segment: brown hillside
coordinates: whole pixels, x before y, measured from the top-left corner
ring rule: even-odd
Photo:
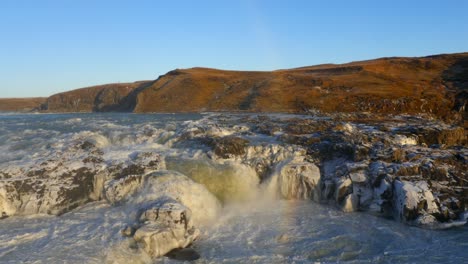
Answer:
[[[462,111],[467,99],[468,79],[468,53],[415,58],[387,58],[336,65],[330,64],[269,72],[228,71],[202,68],[180,69],[169,72],[138,93],[135,112],[223,111],[242,110],[260,112],[300,112],[312,109],[328,112],[346,112],[363,111],[392,114],[407,113],[428,113],[444,119],[453,119],[460,116],[457,112]]]
[[[43,104],[42,110],[50,112],[98,112],[121,111],[132,111],[135,105],[135,92],[151,82],[145,81],[140,82],[109,84],[84,88],[74,90],[53,95],[49,97],[44,105]]]
[[[378,113],[386,115],[405,113],[413,114],[424,113],[446,120],[467,121],[468,81],[468,53],[460,53],[416,58],[384,58],[338,65],[329,64],[268,72],[240,71],[228,71],[204,68],[178,69],[161,76],[157,80],[103,85],[79,89],[53,95],[44,102],[44,98],[0,99],[0,111],[25,111],[39,108],[48,112],[104,112],[108,111],[149,112],[245,111],[258,112],[303,112],[317,110],[324,112],[365,112]]]
[[[3,112],[27,112],[35,110],[39,110],[40,106],[45,102],[47,98],[39,97],[35,97],[33,98],[0,98],[0,111]]]

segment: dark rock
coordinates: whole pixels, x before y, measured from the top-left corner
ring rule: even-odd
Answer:
[[[132,237],[134,234],[136,230],[136,228],[132,226],[127,226],[129,225],[125,226],[121,231],[121,234],[124,236],[128,237]]]
[[[165,256],[171,259],[177,260],[180,261],[193,261],[198,259],[201,257],[200,254],[193,249],[191,248],[184,248],[182,249],[175,249],[166,254]]]
[[[234,156],[238,156],[242,155],[246,153],[246,149],[244,149],[248,146],[249,142],[248,140],[242,138],[231,136],[229,136],[216,140],[214,150],[215,154],[220,157],[225,159],[230,158]]]
[[[288,123],[285,128],[285,132],[295,135],[310,134],[322,131],[329,129],[331,125],[330,122],[322,121],[316,121],[305,119],[292,119],[287,121]]]
[[[141,153],[136,153],[130,157],[130,160],[125,164],[117,164],[113,166],[110,166],[109,170],[113,176],[114,179],[120,179],[125,177],[129,175],[141,175],[146,173],[152,171],[160,169],[163,163],[160,155],[152,152],[143,152]]]
[[[446,126],[442,127],[429,127],[422,126],[418,127],[408,127],[400,129],[399,131],[404,134],[414,134],[418,136],[420,144],[433,145],[444,145],[448,146],[463,145],[467,144],[467,137],[465,131],[463,127],[450,127]]]
[[[283,129],[278,125],[277,125],[270,123],[261,123],[255,126],[254,130],[259,133],[273,136],[276,132],[279,132]]]

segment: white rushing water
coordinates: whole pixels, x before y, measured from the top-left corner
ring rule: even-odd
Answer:
[[[464,263],[468,255],[465,249],[468,245],[465,230],[432,231],[403,225],[396,222],[358,213],[345,213],[312,203],[301,201],[279,201],[268,206],[244,206],[240,208],[225,208],[226,212],[212,226],[203,228],[201,237],[194,243],[193,248],[199,252],[202,257],[196,263],[286,263],[335,262],[342,261],[376,263],[416,262],[421,263]],[[1,222],[0,249],[0,259],[2,263],[64,263],[101,263],[105,262],[128,263],[150,263],[150,259],[144,252],[131,249],[129,241],[121,236],[120,231],[129,220],[125,208],[108,206],[102,203],[96,203],[59,217],[44,216],[26,217],[12,217]],[[171,263],[176,261],[165,258],[159,262]]]
[[[6,171],[33,165],[39,160],[58,150],[65,150],[68,143],[79,138],[84,138],[99,147],[108,166],[118,161],[124,160],[138,151],[152,151],[163,155],[166,168],[185,174],[203,185],[222,202],[223,206],[212,220],[199,225],[201,236],[190,246],[202,256],[194,263],[333,263],[337,262],[370,263],[466,263],[468,259],[468,230],[467,226],[444,230],[427,230],[409,226],[390,220],[360,213],[345,213],[329,206],[317,204],[310,201],[281,200],[271,194],[266,182],[262,185],[254,169],[234,159],[218,160],[210,158],[203,146],[196,143],[178,145],[178,139],[185,133],[201,129],[208,135],[216,136],[240,134],[257,144],[276,144],[275,136],[255,134],[242,124],[243,115],[181,114],[76,114],[20,115],[0,115],[0,170]],[[134,203],[129,203],[113,206],[104,201],[92,202],[59,216],[37,215],[15,216],[0,220],[0,263],[179,263],[166,257],[155,260],[150,258],[144,251],[135,246],[132,239],[122,236],[121,230],[135,220]],[[172,188],[166,186],[164,190],[170,192]]]

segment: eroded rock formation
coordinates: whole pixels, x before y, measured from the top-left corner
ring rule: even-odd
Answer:
[[[347,212],[361,211],[394,219],[408,224],[431,228],[445,228],[466,223],[468,166],[466,140],[455,126],[429,119],[401,116],[390,119],[377,119],[359,115],[334,115],[329,116],[237,115],[211,115],[196,121],[166,123],[157,128],[146,124],[135,131],[129,127],[130,134],[103,133],[84,131],[66,136],[37,150],[29,159],[8,161],[0,167],[0,212],[2,217],[42,213],[59,215],[91,201],[103,200],[114,206],[120,206],[134,220],[121,232],[152,257],[159,257],[194,243],[204,225],[216,220],[225,205],[244,203],[263,199],[303,199],[330,205]],[[114,144],[122,144],[119,148],[113,149]]]

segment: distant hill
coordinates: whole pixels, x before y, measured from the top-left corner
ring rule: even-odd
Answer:
[[[328,112],[369,112],[387,114],[411,113],[431,113],[439,118],[450,119],[460,114],[464,114],[466,119],[466,107],[468,88],[468,52],[460,54],[441,55],[418,58],[384,58],[338,65],[331,64],[268,72],[229,71],[201,68],[174,70],[161,77],[152,84],[138,93],[135,112],[223,111],[241,110],[260,112],[303,112],[312,109]]]
[[[3,112],[28,112],[35,111],[39,110],[41,104],[45,102],[47,98],[43,97],[33,97],[31,98],[0,98],[0,111]]]
[[[54,112],[126,111],[139,113],[150,112],[242,111],[265,112],[306,112],[312,110],[318,110],[324,112],[368,112],[385,114],[416,113],[428,113],[445,120],[463,117],[467,121],[468,75],[468,53],[459,53],[413,58],[392,57],[337,65],[330,64],[267,72],[245,71],[231,71],[203,68],[179,69],[171,71],[156,80],[122,84],[110,84],[80,89],[54,95],[48,98],[42,106],[43,111]]]

